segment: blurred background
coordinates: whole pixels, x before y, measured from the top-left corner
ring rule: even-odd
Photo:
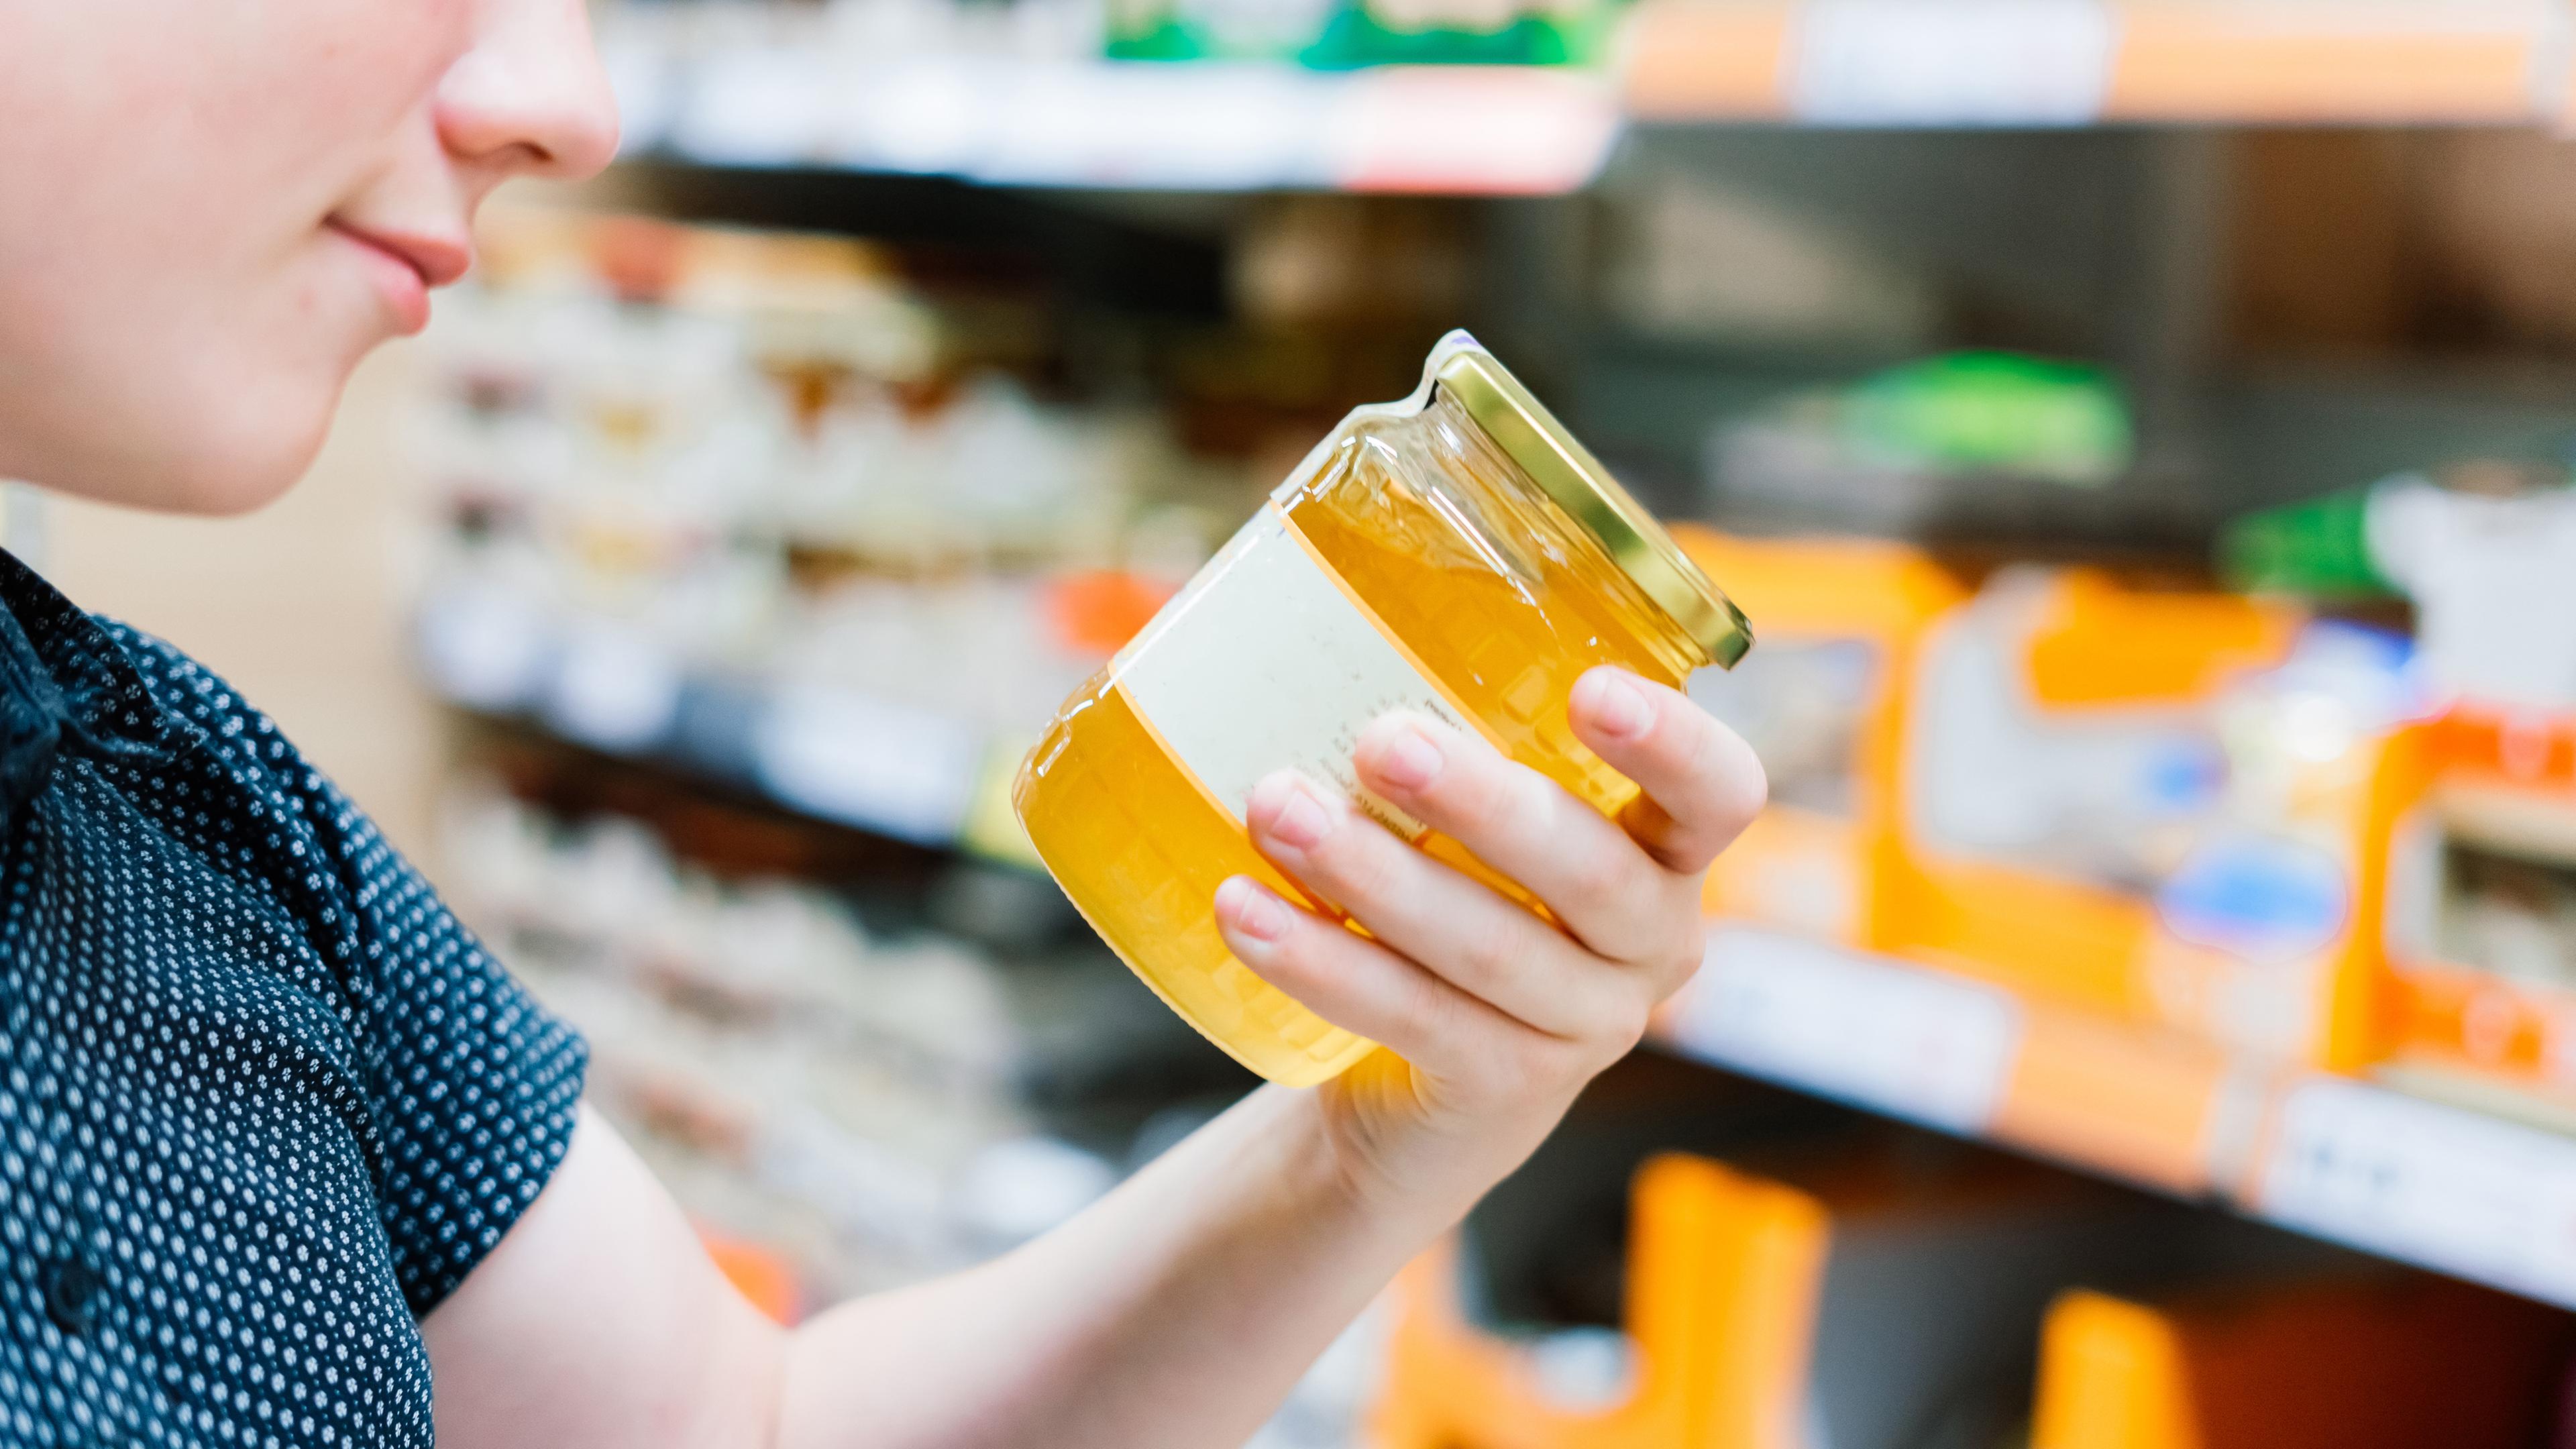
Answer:
[[[737,1281],[780,1318],[1002,1251],[1075,1211],[1249,1086],[1126,974],[1031,864],[1005,795],[1026,742],[1349,406],[1403,395],[1439,334],[1469,326],[1665,517],[1757,623],[1755,655],[1694,689],[1765,754],[1775,805],[1711,880],[1712,950],[1698,981],[1545,1150],[1318,1366],[1258,1449],[2083,1449],[2576,1444],[2576,406],[2576,5],[2536,0],[626,0],[595,11],[626,113],[625,159],[595,186],[496,202],[477,279],[362,375],[316,477],[259,517],[205,524],[10,494],[6,538],[79,601],[170,637],[262,701],[597,1050],[592,1093],[670,1180]]]

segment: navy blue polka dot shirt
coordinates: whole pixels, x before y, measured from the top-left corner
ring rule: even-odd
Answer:
[[[570,1141],[586,1058],[579,1038],[532,1003],[355,808],[218,678],[162,643],[82,613],[16,560],[0,556],[0,1075],[0,1446],[430,1446],[430,1370],[416,1326],[487,1254],[542,1187]]]

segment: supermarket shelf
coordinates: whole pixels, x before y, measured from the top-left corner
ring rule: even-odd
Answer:
[[[1866,953],[1732,924],[1717,928],[1701,975],[1659,1025],[1659,1040],[1684,1055],[1955,1133],[1982,1137],[2175,1193],[2217,1196],[2255,1217],[2302,1232],[2564,1306],[2576,1307],[2576,1137],[2340,1077],[2232,1061],[2211,1046],[2028,1001],[1998,987]]]
[[[861,64],[838,62],[822,50],[778,45],[739,46],[682,57],[633,44],[612,50],[631,155],[744,168],[813,167],[948,177],[995,185],[1219,191],[1293,189],[1452,194],[1558,194],[1582,188],[1601,170],[1621,129],[1613,87],[1591,73],[1523,67],[1395,67],[1332,74],[1261,62],[1168,64],[953,55]]]
[[[2576,123],[2576,6],[2565,0],[1640,0],[1610,72],[1519,66],[1401,66],[1328,73],[1265,62],[1154,63],[965,52],[882,57],[816,38],[681,44],[646,30],[605,38],[634,157],[734,168],[813,168],[944,177],[1004,186],[1233,191],[1300,189],[1439,194],[1561,195],[1594,180],[1629,123],[1763,122],[1831,126],[2043,127],[2117,123],[2516,125]]]
[[[2564,125],[2569,119],[2569,6],[2558,0],[1890,0],[1645,0],[1631,20],[1622,88],[1625,110],[1640,119],[1671,122],[1763,120],[1825,125],[2050,126],[2118,122],[2223,122],[2270,124]]]
[[[558,629],[498,590],[449,588],[426,599],[415,625],[423,675],[438,697],[463,709],[513,719],[603,755],[656,761],[751,793],[793,812],[916,845],[959,850],[1011,864],[1035,866],[1035,856],[1008,805],[1008,788],[1028,741],[910,704],[826,686],[780,686],[756,677],[689,669],[639,631],[610,628]]]

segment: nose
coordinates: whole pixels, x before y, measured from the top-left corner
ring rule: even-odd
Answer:
[[[476,27],[473,43],[443,78],[435,101],[441,142],[458,160],[502,176],[524,174],[561,179],[582,179],[604,168],[616,153],[618,121],[614,96],[592,39],[585,0],[469,0]]]

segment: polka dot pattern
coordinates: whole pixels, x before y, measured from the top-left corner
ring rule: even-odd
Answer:
[[[356,809],[218,678],[156,640],[85,616],[13,558],[0,557],[0,1015],[0,1445],[103,1449],[137,1446],[430,1446],[430,1371],[416,1325],[496,1244],[546,1181],[568,1144],[587,1056],[579,1038],[538,1009]]]

